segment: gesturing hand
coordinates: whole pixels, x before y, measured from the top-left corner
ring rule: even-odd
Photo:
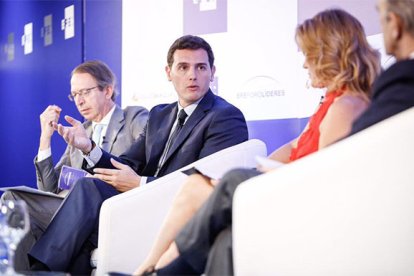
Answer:
[[[40,116],[41,131],[41,135],[42,135],[49,138],[51,137],[54,131],[53,127],[52,126],[52,122],[53,122],[57,123],[59,119],[61,108],[55,105],[49,105],[42,113]]]
[[[141,178],[139,175],[137,175],[133,169],[127,165],[125,165],[111,158],[111,164],[117,169],[112,169],[94,168],[94,177],[102,180],[113,186],[117,191],[122,192],[128,191],[134,188],[139,187]]]
[[[50,146],[51,142],[51,138],[55,130],[53,126],[53,122],[57,123],[59,119],[61,108],[55,105],[49,105],[42,113],[40,116],[41,133],[40,140],[39,149],[44,150],[51,147]]]
[[[64,139],[68,144],[82,151],[82,152],[87,153],[92,149],[92,145],[90,140],[87,135],[86,131],[83,126],[81,122],[69,116],[65,116],[65,120],[72,126],[65,126],[58,124],[54,122],[52,123],[54,127],[58,132]]]

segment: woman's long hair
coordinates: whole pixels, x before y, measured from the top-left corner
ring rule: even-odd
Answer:
[[[381,70],[380,63],[380,54],[370,46],[366,38],[363,27],[357,19],[345,11],[338,9],[330,9],[319,13],[312,18],[305,21],[296,28],[296,40],[298,45],[306,57],[308,62],[312,64],[315,68],[315,75],[322,83],[326,84],[329,90],[346,89],[360,93],[370,98],[371,86]]]

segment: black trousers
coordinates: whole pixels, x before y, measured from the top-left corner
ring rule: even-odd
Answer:
[[[72,189],[61,205],[44,233],[33,246],[29,253],[29,261],[39,261],[46,265],[52,271],[60,271],[69,272],[75,275],[86,275],[91,273],[90,259],[92,250],[97,247],[98,239],[99,213],[103,201],[120,193],[110,185],[100,180],[91,178],[82,178],[77,181]]]
[[[261,174],[254,169],[234,169],[225,174],[222,179],[206,202],[195,215],[186,225],[177,237],[175,241],[178,247],[180,255],[175,261],[161,270],[163,274],[169,275],[188,274],[200,274],[205,273],[208,275],[233,275],[231,236],[232,214],[232,206],[233,196],[236,189],[242,182],[246,180]]]

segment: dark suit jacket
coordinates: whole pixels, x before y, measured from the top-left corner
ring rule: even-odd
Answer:
[[[148,115],[148,111],[144,107],[134,106],[128,107],[123,110],[118,106],[116,106],[107,129],[105,138],[103,142],[102,147],[106,150],[117,156],[126,150],[139,136],[142,133],[147,121]],[[38,189],[57,193],[59,191],[58,186],[58,179],[62,166],[65,165],[77,168],[81,168],[83,163],[83,157],[80,151],[68,145],[65,151],[56,166],[53,166],[52,156],[39,162],[38,163],[36,155],[34,162],[36,170],[37,180],[37,185]],[[92,131],[92,121],[85,121],[84,126],[89,137]]]
[[[364,129],[374,124],[390,117],[414,106],[414,60],[404,60],[396,63],[389,68],[380,75],[374,84],[373,89],[373,96],[371,105],[354,123],[352,128],[351,135]]]
[[[165,161],[158,174],[159,177],[181,168],[201,158],[228,147],[238,144],[247,140],[248,136],[247,126],[243,115],[240,110],[230,104],[220,97],[215,95],[209,90],[191,115],[187,120],[175,142],[171,147]],[[148,122],[145,130],[136,142],[125,152],[121,155],[119,160],[124,163],[129,164],[140,176],[154,176],[173,124],[176,119],[178,109],[177,102],[171,104],[155,106],[150,112]],[[110,162],[111,155],[107,152],[103,152],[103,156],[95,167],[113,168]]]

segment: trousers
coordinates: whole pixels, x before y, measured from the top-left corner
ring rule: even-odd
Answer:
[[[98,179],[90,178],[80,178],[74,185],[74,186],[60,206],[49,225],[41,236],[35,243],[29,252],[29,262],[33,263],[40,262],[44,264],[52,271],[56,271],[69,272],[75,275],[81,275],[90,274],[92,270],[90,263],[91,252],[98,246],[99,213],[103,201],[120,193],[110,185]]]

